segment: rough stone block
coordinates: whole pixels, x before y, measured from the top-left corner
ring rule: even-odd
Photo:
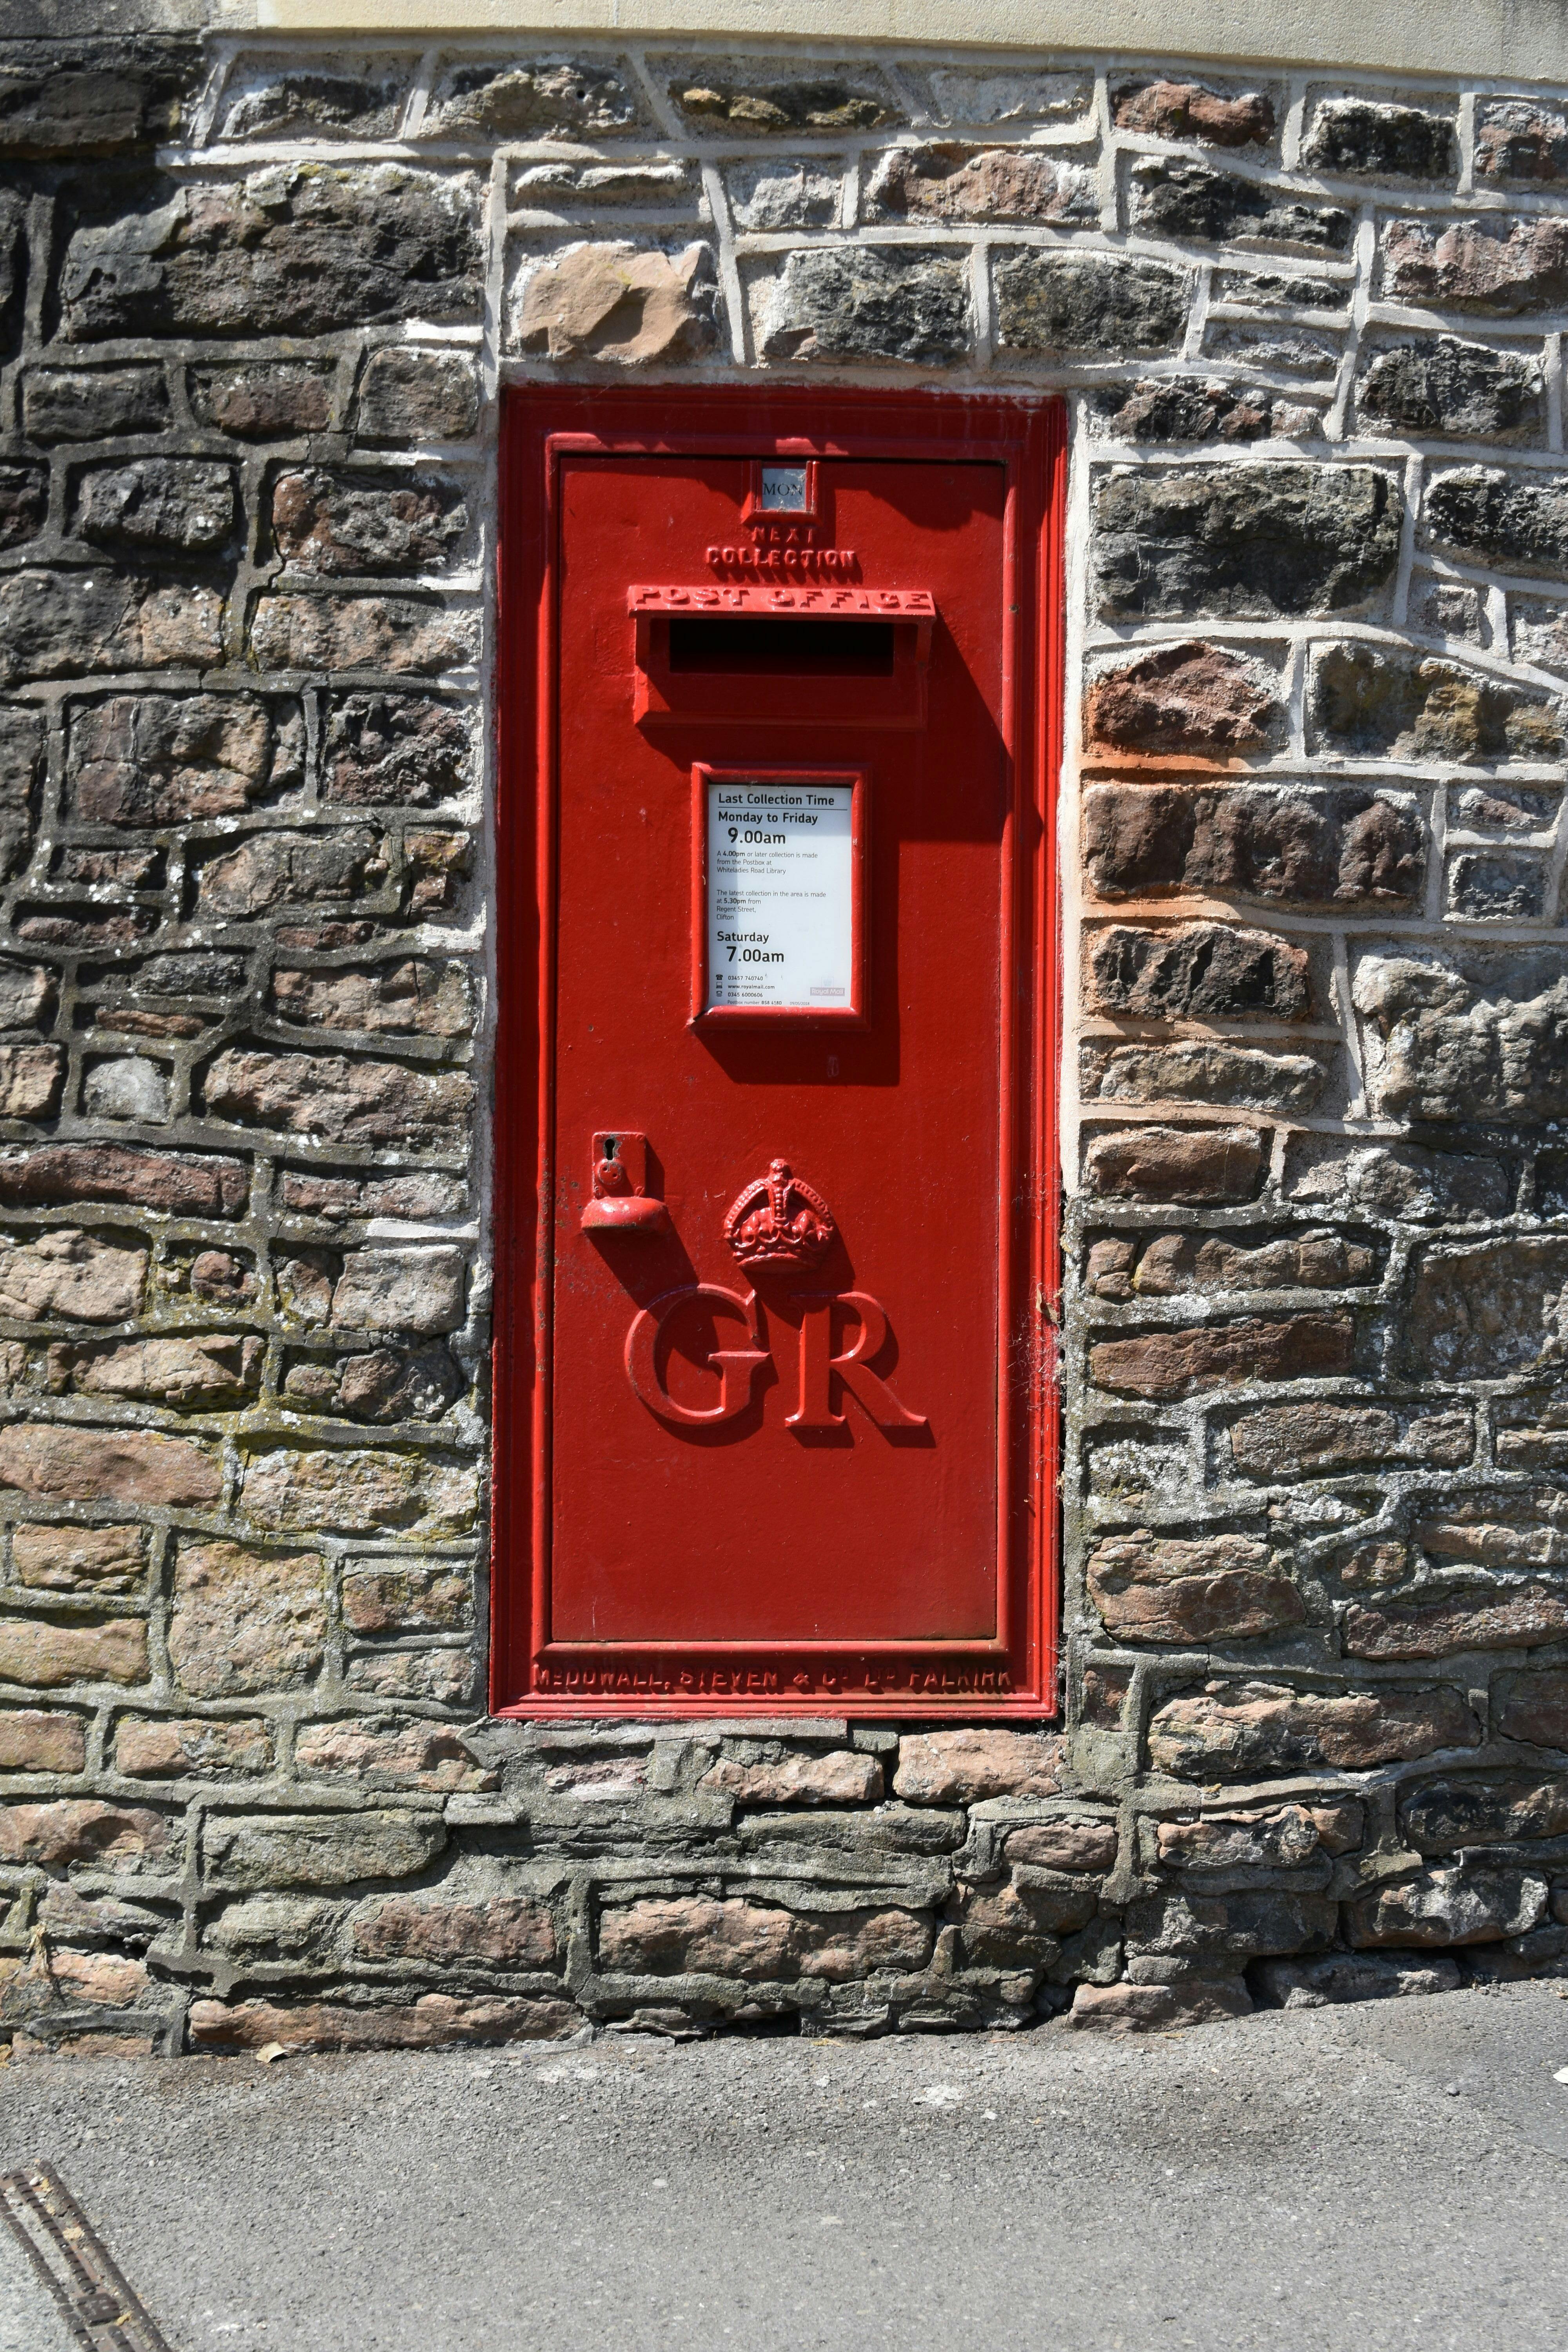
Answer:
[[[969,1728],[907,1735],[900,1739],[893,1792],[907,1802],[935,1805],[973,1802],[1002,1796],[1047,1797],[1058,1794],[1062,1763],[1061,1740],[1004,1729]]]
[[[236,1891],[261,1890],[275,1886],[334,1886],[415,1875],[436,1859],[445,1848],[448,1835],[439,1815],[407,1811],[362,1810],[243,1816],[209,1812],[204,1825],[204,1865],[210,1885]]]
[[[343,1356],[331,1362],[309,1358],[292,1362],[282,1383],[283,1392],[299,1409],[320,1413],[340,1413],[358,1421],[384,1423],[408,1420],[427,1422],[440,1418],[463,1391],[464,1382],[447,1350],[437,1348],[414,1350],[381,1348]]]
[[[1508,1172],[1501,1161],[1469,1153],[1436,1151],[1417,1145],[1379,1145],[1348,1149],[1340,1141],[1304,1138],[1289,1150],[1286,1171],[1286,1196],[1343,1213],[1362,1212],[1420,1222],[1467,1222],[1506,1214],[1512,1195]]]
[[[1476,467],[1442,473],[1429,483],[1423,508],[1425,536],[1429,544],[1468,563],[1563,580],[1568,577],[1568,488],[1559,477],[1514,477],[1498,468]]]
[[[1417,803],[1360,787],[1205,788],[1108,784],[1090,787],[1084,796],[1084,860],[1096,892],[1106,898],[1141,897],[1166,891],[1218,893],[1307,905],[1371,902],[1394,907],[1418,900],[1425,875],[1425,837]]]
[[[1387,588],[1397,566],[1403,502],[1398,482],[1381,467],[1353,465],[1270,464],[1259,466],[1114,469],[1097,485],[1093,503],[1099,609],[1104,618],[1181,618],[1205,614],[1233,618],[1294,616],[1369,608]]]
[[[24,1522],[14,1527],[12,1538],[12,1567],[18,1582],[28,1588],[74,1592],[93,1591],[119,1592],[133,1591],[146,1577],[145,1534],[139,1527],[125,1525],[81,1526]]]
[[[47,508],[47,475],[45,467],[26,464],[12,466],[0,464],[0,551],[20,545],[38,536],[44,527]]]
[[[820,1917],[743,1900],[692,1896],[646,1899],[603,1910],[598,1926],[599,1965],[606,1971],[639,1975],[709,1974],[755,1981],[802,1977],[847,1981],[890,1969],[901,1972],[924,1966],[933,1940],[931,1923],[919,1914],[898,1910],[840,1911]]]
[[[1510,1843],[1521,1839],[1561,1836],[1568,1832],[1568,1784],[1517,1775],[1484,1778],[1477,1776],[1430,1782],[1401,1796],[1398,1824],[1406,1841],[1424,1855],[1489,1843]]]
[[[355,59],[355,70],[314,69],[282,56],[272,58],[244,56],[235,61],[226,83],[216,135],[220,140],[318,140],[340,137],[385,141],[395,136],[416,57]]]
[[[48,1358],[49,1384],[57,1390],[168,1405],[181,1411],[212,1411],[239,1407],[254,1396],[260,1376],[264,1343],[256,1337],[216,1334],[188,1338],[141,1340],[109,1349],[52,1348]]]
[[[233,471],[222,465],[149,457],[127,463],[89,468],[77,478],[74,527],[79,536],[96,545],[158,553],[211,554],[223,549],[234,538],[239,513]],[[0,544],[4,537],[4,503],[0,499]]]
[[[257,599],[249,636],[256,662],[262,670],[376,671],[437,676],[471,664],[479,648],[475,615],[461,608],[448,609],[431,597],[267,593]]]
[[[1053,1885],[1010,1884],[994,1891],[967,1891],[962,1898],[961,1930],[965,1953],[972,1965],[1028,1970],[1054,1965],[1059,1955],[1061,1936],[1082,1927],[1096,1915],[1099,1887],[1093,1879]]]
[[[1352,1370],[1354,1328],[1349,1313],[1305,1313],[1274,1320],[1249,1318],[1185,1329],[1163,1329],[1096,1342],[1089,1349],[1090,1378],[1102,1388],[1158,1400],[1176,1398],[1244,1381],[1274,1381],[1345,1372]]]
[[[1302,161],[1309,169],[1332,174],[1425,180],[1451,179],[1458,169],[1458,147],[1454,122],[1448,116],[1409,106],[1348,98],[1325,101],[1316,109],[1302,148]]]
[[[300,1774],[372,1787],[400,1787],[443,1792],[489,1790],[499,1786],[498,1776],[481,1764],[458,1732],[447,1726],[397,1718],[357,1717],[302,1726],[296,1738],[295,1759]]]
[[[1083,1982],[1077,1987],[1068,2021],[1073,2027],[1121,2037],[1142,2032],[1171,2032],[1252,2014],[1253,2001],[1241,1977],[1185,1979],[1173,1984],[1138,1984],[1121,1982],[1103,1987]]]
[[[463,790],[470,781],[472,743],[469,723],[461,709],[426,697],[364,694],[333,698],[327,727],[325,795],[330,801],[345,805],[374,806],[402,803],[423,805]]]
[[[410,2002],[273,2002],[258,1998],[229,2003],[205,1998],[192,2003],[188,2029],[193,2047],[211,2052],[264,2052],[275,2045],[295,2052],[338,2052],[500,2044],[525,2039],[556,2038],[577,2030],[582,2021],[578,2011],[564,2000],[458,1996],[426,1992]]]
[[[1326,1075],[1322,1063],[1307,1055],[1278,1055],[1202,1039],[1166,1045],[1142,1044],[1112,1046],[1092,1038],[1079,1045],[1079,1086],[1085,1101],[1157,1105],[1179,1102],[1302,1114],[1311,1111],[1322,1091]]]
[[[1322,420],[1320,408],[1261,385],[1239,384],[1226,375],[1200,379],[1149,379],[1129,388],[1118,384],[1099,394],[1098,405],[1110,436],[1137,443],[1247,442],[1267,438],[1296,439],[1318,433]]]
[[[138,1313],[145,1284],[148,1252],[142,1246],[121,1246],[67,1227],[55,1227],[28,1241],[0,1241],[0,1316],[29,1324],[50,1318],[100,1323],[119,1322]]]
[[[311,1552],[270,1552],[216,1538],[182,1542],[176,1562],[169,1639],[171,1663],[183,1687],[195,1697],[218,1698],[301,1686],[314,1675],[321,1664],[327,1620],[323,1562]]]
[[[11,1707],[0,1716],[0,1772],[77,1773],[86,1767],[85,1722],[79,1716]]]
[[[879,1802],[883,1793],[883,1769],[877,1758],[842,1750],[821,1756],[788,1755],[774,1762],[722,1757],[702,1776],[701,1790],[731,1796],[741,1805],[816,1804],[860,1804]]]
[[[376,893],[385,883],[388,870],[383,835],[368,827],[346,827],[310,832],[257,833],[247,837],[237,849],[208,859],[196,869],[197,906],[203,915],[242,919],[262,915],[281,905],[344,902]]]
[[[1161,1538],[1141,1530],[1100,1543],[1088,1561],[1088,1592],[1110,1633],[1117,1640],[1166,1643],[1184,1646],[1215,1640],[1246,1640],[1303,1622],[1306,1610],[1293,1580],[1272,1569],[1267,1545],[1243,1536],[1224,1533],[1195,1538]]]
[[[1097,1244],[1090,1257],[1089,1287],[1095,1296],[1115,1298],[1236,1293],[1304,1288],[1336,1288],[1373,1280],[1378,1264],[1373,1248],[1334,1234],[1303,1230],[1271,1238],[1182,1233],[1154,1236],[1133,1265],[1134,1244],[1122,1242]],[[1290,1407],[1285,1417],[1293,1423],[1302,1408]]]
[[[1544,420],[1543,381],[1539,362],[1532,357],[1444,335],[1373,351],[1363,364],[1356,384],[1356,414],[1363,424],[1418,437],[1534,440],[1540,437]]]
[[[558,56],[528,60],[461,58],[448,62],[437,77],[422,127],[422,136],[480,141],[562,140],[589,142],[646,128],[648,121],[633,76],[614,61],[597,57],[574,59]]]
[[[138,1206],[163,1214],[216,1218],[239,1215],[248,1198],[248,1170],[242,1161],[219,1157],[168,1154],[127,1146],[84,1141],[0,1150],[0,1204],[9,1207],[45,1207],[92,1202]]]
[[[200,367],[191,370],[189,383],[192,409],[199,422],[242,440],[290,440],[329,430],[333,421],[334,394],[332,369],[317,362],[244,359],[230,366]]]
[[[317,467],[282,471],[272,483],[269,520],[278,552],[291,567],[321,576],[428,573],[447,568],[460,555],[469,522],[460,485],[447,478],[411,472],[336,472]]]
[[[1493,1692],[1494,1723],[1500,1736],[1546,1748],[1568,1748],[1568,1669],[1548,1668],[1504,1675],[1499,1678]]]
[[[1463,1946],[1494,1942],[1531,1930],[1545,1915],[1547,1896],[1546,1880],[1521,1870],[1463,1864],[1433,1868],[1412,1879],[1386,1885],[1346,1906],[1347,1937],[1353,1947],[1405,1946]]]
[[[967,358],[973,334],[966,265],[947,248],[844,247],[793,251],[766,293],[760,328],[761,352],[764,359],[893,362],[925,366],[949,365]]]
[[[18,571],[0,576],[0,688],[28,678],[51,678],[109,670],[149,670],[216,665],[222,658],[222,596],[210,587],[113,572]]]
[[[1114,926],[1089,932],[1089,1003],[1094,1010],[1115,1016],[1152,1020],[1233,1020],[1252,1017],[1294,1023],[1310,1018],[1313,1009],[1308,951],[1276,935],[1215,923],[1194,923],[1173,928]]]
[[[515,310],[513,333],[515,347],[556,360],[584,359],[631,368],[700,357],[716,341],[718,295],[711,252],[704,244],[691,244],[674,253],[622,242],[580,244],[540,262],[525,278]]]
[[[1357,1803],[1293,1804],[1260,1811],[1211,1813],[1191,1821],[1161,1821],[1155,1828],[1156,1849],[1160,1864],[1190,1874],[1209,1874],[1299,1869],[1320,1854],[1337,1855],[1357,1846],[1363,1832],[1364,1809]]]
[[[277,1053],[258,1050],[226,1050],[209,1066],[205,1081],[205,1104],[210,1115],[233,1121],[342,1143],[394,1146],[400,1149],[465,1149],[473,1105],[473,1081],[457,1070],[429,1073],[392,1063],[352,1060],[344,1056]]]
[[[1092,752],[1144,754],[1158,759],[1194,759],[1223,766],[1276,750],[1283,737],[1284,711],[1278,698],[1278,675],[1223,646],[1191,642],[1163,646],[1094,671],[1085,690],[1084,746]]]
[[[250,805],[297,787],[301,778],[304,723],[292,700],[211,695],[121,695],[71,708],[68,740],[68,793],[71,813],[87,823],[126,826],[164,824],[245,813]]]
[[[78,163],[84,158],[126,152],[178,136],[186,107],[198,95],[206,68],[198,45],[186,38],[137,35],[135,38],[60,37],[66,28],[53,24],[51,39],[7,39],[5,88],[0,93],[0,150],[8,163],[58,157]]]
[[[1552,185],[1568,178],[1568,114],[1562,106],[1531,98],[1480,99],[1476,109],[1474,173],[1478,183],[1522,186]]]
[[[74,1683],[114,1683],[130,1685],[146,1680],[149,1672],[146,1625],[141,1618],[110,1618],[92,1624],[75,1620],[56,1623],[40,1616],[0,1619],[0,1680],[36,1688],[57,1687]]]
[[[1002,68],[946,64],[929,69],[922,78],[931,113],[937,120],[956,124],[1058,122],[1086,116],[1093,99],[1093,79],[1082,71],[1039,71],[1016,63]]]
[[[359,381],[356,413],[358,439],[370,444],[467,440],[477,431],[479,419],[479,383],[474,362],[465,354],[390,344],[371,352]]]
[[[470,1705],[480,1694],[481,1679],[474,1659],[465,1651],[447,1648],[419,1650],[371,1652],[351,1657],[344,1671],[347,1688],[366,1697],[459,1706]]]
[[[49,1802],[10,1805],[0,1811],[0,1858],[14,1864],[35,1864],[56,1871],[78,1864],[102,1864],[126,1872],[163,1859],[170,1846],[169,1825],[163,1815],[147,1808],[111,1805],[93,1799],[73,1799]]]
[[[775,232],[795,227],[838,226],[843,203],[843,174],[814,163],[771,157],[763,162],[732,166],[725,173],[725,187],[736,227],[748,232]]]
[[[492,1896],[468,1902],[395,1895],[368,1903],[353,1914],[352,1935],[354,1950],[362,1958],[379,1962],[410,1960],[447,1969],[491,1968],[521,1972],[555,1968],[560,1956],[553,1921],[547,1903],[527,1897]]]
[[[1352,1001],[1373,1034],[1377,1051],[1370,1091],[1376,1108],[1385,1116],[1434,1120],[1500,1119],[1531,1122],[1560,1118],[1568,1108],[1568,987],[1555,950],[1521,954],[1504,969],[1476,963],[1472,975],[1437,951],[1373,952],[1360,958],[1352,982]],[[1521,1270],[1532,1262],[1529,1251],[1512,1263]],[[1506,1255],[1496,1261],[1500,1274],[1510,1268]]]
[[[1469,1460],[1475,1443],[1474,1419],[1467,1410],[1411,1418],[1370,1403],[1340,1404],[1315,1401],[1253,1412],[1236,1422],[1229,1431],[1231,1453],[1237,1469],[1247,1475],[1268,1479],[1333,1473],[1360,1466],[1415,1462],[1436,1467],[1461,1467]]]
[[[952,221],[1058,222],[1090,226],[1099,223],[1100,203],[1095,172],[1082,164],[1028,147],[978,148],[952,142],[891,148],[876,168],[866,191],[870,218]]]
[[[1551,216],[1513,219],[1505,215],[1441,226],[1440,220],[1412,218],[1390,220],[1383,231],[1381,285],[1384,299],[1505,316],[1531,315],[1542,310],[1559,310],[1568,297],[1568,222]]]
[[[1314,1958],[1266,1960],[1257,1969],[1258,1987],[1268,2003],[1289,2011],[1390,1998],[1429,1995],[1458,1990],[1461,1980],[1458,1962],[1441,1956],[1417,1958],[1389,1953],[1333,1953]]]
[[[1448,857],[1445,876],[1445,907],[1450,914],[1470,921],[1481,920],[1539,923],[1546,919],[1551,875],[1546,860],[1515,854],[1464,852]]]
[[[1267,1139],[1255,1129],[1237,1126],[1221,1129],[1142,1127],[1093,1137],[1087,1147],[1084,1173],[1087,1191],[1101,1198],[1198,1205],[1236,1203],[1254,1198],[1260,1188],[1267,1162]]]
[[[668,96],[686,126],[697,132],[721,131],[749,137],[866,131],[902,121],[905,114],[887,82],[873,66],[803,58],[794,75],[779,73],[779,61],[743,61],[736,58],[714,68],[692,67],[684,60],[650,61],[656,72],[663,66]]]
[[[262,319],[274,335],[312,335],[415,316],[445,322],[479,315],[481,288],[478,184],[467,175],[446,177],[390,163],[353,168],[285,164],[256,170],[238,184],[216,178],[170,190],[166,201],[76,229],[60,272],[61,332],[67,341],[155,333],[216,336],[249,333]]]
[[[11,1424],[0,1431],[0,1486],[45,1500],[148,1504],[178,1507],[216,1502],[222,1492],[222,1467],[213,1452],[190,1441],[137,1430],[111,1431],[94,1426],[37,1423]]]
[[[342,1588],[343,1620],[352,1632],[362,1636],[466,1630],[472,1622],[473,1591],[471,1573],[450,1562],[397,1561],[346,1570]]]
[[[1176,1696],[1158,1706],[1150,1723],[1149,1751],[1154,1767],[1181,1778],[1205,1780],[1238,1780],[1321,1766],[1346,1770],[1366,1770],[1389,1762],[1408,1761],[1450,1748],[1479,1746],[1482,1729],[1458,1690],[1440,1686],[1400,1691],[1382,1683],[1372,1690],[1335,1693],[1260,1683],[1215,1681],[1191,1694]]]
[[[1121,256],[1018,248],[993,263],[997,341],[1003,352],[1030,358],[1150,357],[1175,350],[1184,335],[1191,289],[1189,274],[1166,263]]]
[[[1353,1605],[1346,1610],[1342,1629],[1346,1655],[1382,1660],[1433,1660],[1490,1648],[1521,1649],[1568,1639],[1568,1598],[1540,1586],[1525,1585],[1446,1594],[1439,1601],[1374,1609]]]
[[[472,985],[465,965],[416,958],[394,963],[319,971],[275,969],[272,980],[272,999],[279,1017],[303,1025],[338,1031],[461,1038],[470,1033],[473,1020]]]
[[[272,1764],[272,1744],[265,1722],[256,1717],[217,1719],[122,1717],[116,1729],[114,1753],[117,1770],[128,1777],[156,1779],[218,1779],[267,1772]]]
[[[1199,163],[1149,157],[1134,161],[1129,179],[1131,226],[1149,236],[1205,242],[1239,241],[1251,246],[1331,255],[1343,253],[1351,240],[1354,217],[1344,208],[1290,196],[1258,181],[1217,171]]]
[[[243,1508],[263,1528],[308,1532],[320,1528],[347,1534],[407,1534],[437,1538],[465,1532],[472,1526],[478,1507],[478,1479],[474,1468],[444,1456],[390,1450],[278,1450],[250,1455],[243,1480]]]
[[[1231,92],[1205,82],[1170,79],[1131,79],[1114,82],[1110,92],[1112,119],[1118,128],[1144,135],[1198,141],[1226,149],[1264,145],[1273,137],[1277,119],[1274,101],[1267,92],[1255,89]]]

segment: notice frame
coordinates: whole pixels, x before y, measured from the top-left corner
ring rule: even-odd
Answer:
[[[866,864],[868,827],[868,772],[866,768],[843,766],[731,767],[697,761],[692,768],[691,936],[692,940],[690,1025],[703,1029],[761,1026],[862,1027],[868,1025]],[[709,891],[712,787],[850,789],[849,844],[849,1001],[842,1003],[710,1003]]]

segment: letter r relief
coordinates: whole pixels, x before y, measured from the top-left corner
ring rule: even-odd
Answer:
[[[875,1425],[883,1430],[926,1428],[926,1417],[908,1410],[870,1366],[887,1344],[890,1329],[885,1309],[870,1294],[853,1292],[792,1297],[791,1303],[804,1307],[798,1347],[798,1405],[784,1423],[792,1430],[828,1430],[844,1426],[847,1416],[835,1409],[841,1389],[853,1396]],[[667,1294],[634,1317],[625,1345],[626,1373],[634,1393],[657,1418],[677,1426],[714,1428],[735,1420],[751,1407],[763,1368],[775,1361],[770,1348],[758,1344],[712,1349],[703,1360],[704,1368],[719,1375],[719,1395],[710,1406],[686,1405],[670,1397],[660,1363],[660,1339],[666,1325],[693,1307],[740,1319],[752,1341],[761,1343],[756,1295],[703,1283]],[[834,1310],[847,1310],[858,1326],[852,1344],[835,1354]]]
[[[834,1410],[835,1380],[854,1397],[875,1424],[881,1428],[924,1428],[926,1417],[905,1409],[886,1382],[868,1368],[888,1341],[889,1325],[884,1309],[871,1295],[855,1291],[795,1300],[805,1307],[800,1331],[798,1409],[785,1420],[790,1429],[818,1430],[844,1426],[847,1415]],[[833,1319],[835,1307],[847,1308],[858,1320],[859,1329],[852,1346],[838,1355],[833,1353]]]

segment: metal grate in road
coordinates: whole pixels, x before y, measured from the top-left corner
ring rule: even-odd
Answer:
[[[124,2277],[109,2251],[52,2166],[35,2164],[0,2178],[0,2210],[54,2300],[75,2342],[93,2352],[172,2352],[172,2347]]]

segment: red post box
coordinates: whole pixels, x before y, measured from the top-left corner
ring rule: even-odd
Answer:
[[[501,557],[494,1706],[521,1712],[1048,1714],[1055,1693],[1055,971],[1052,867],[1063,437],[1057,406],[941,398],[575,391],[514,393],[506,404]]]

